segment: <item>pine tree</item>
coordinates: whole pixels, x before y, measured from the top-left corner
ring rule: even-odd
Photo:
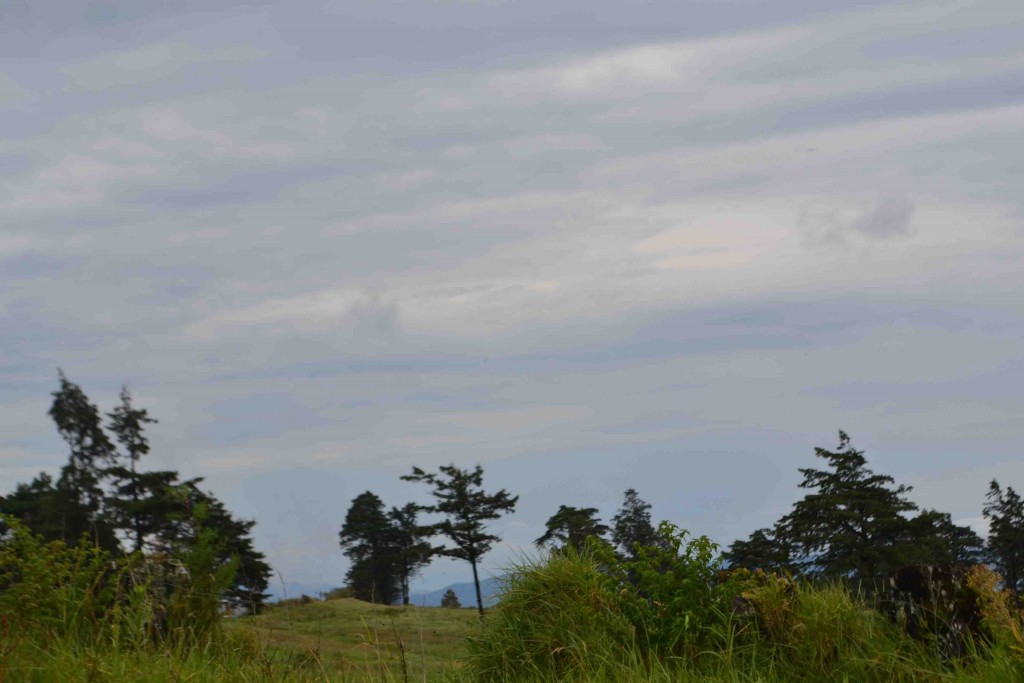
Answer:
[[[462,607],[457,595],[452,589],[448,589],[442,597],[440,605],[443,608],[457,609]]]
[[[419,525],[417,519],[420,506],[410,503],[400,508],[392,508],[388,516],[389,526],[387,544],[387,552],[393,563],[400,587],[403,605],[410,605],[410,579],[431,561],[434,549],[426,539],[431,533],[430,527]]]
[[[642,500],[635,489],[630,488],[625,491],[623,505],[612,520],[612,539],[625,557],[636,558],[636,547],[641,546],[659,546],[661,542],[652,523],[650,511],[651,505]]]
[[[147,536],[159,530],[161,520],[173,509],[173,498],[166,493],[175,473],[171,472],[142,473],[138,469],[139,460],[150,451],[149,442],[144,432],[146,425],[158,423],[145,410],[134,408],[128,388],[123,386],[120,396],[121,404],[112,412],[108,414],[109,428],[124,451],[122,458],[128,460],[128,468],[119,463],[107,469],[105,473],[113,479],[113,494],[107,502],[116,527],[127,532],[136,552],[142,551]]]
[[[386,604],[393,604],[401,592],[401,583],[396,560],[393,554],[394,544],[393,527],[380,498],[371,492],[367,491],[354,498],[339,533],[340,544],[351,563],[346,579],[354,597],[361,600]]]
[[[59,370],[60,389],[52,394],[54,400],[49,411],[60,435],[70,448],[68,463],[63,467],[56,485],[55,500],[62,529],[61,538],[70,545],[77,543],[82,534],[89,534],[95,543],[108,550],[117,551],[120,547],[112,527],[104,516],[102,482],[106,467],[115,463],[116,450],[103,430],[99,409],[90,402],[80,386],[69,381]]]
[[[729,550],[723,553],[723,559],[730,568],[762,569],[766,571],[783,572],[790,572],[794,569],[791,564],[791,551],[784,538],[778,533],[778,529],[769,529],[765,528],[754,531],[748,540],[737,540],[730,546]]]
[[[558,551],[569,547],[581,552],[590,537],[602,541],[609,530],[608,526],[601,523],[597,515],[598,510],[594,508],[580,508],[561,505],[556,513],[547,520],[545,533],[534,542],[539,547],[549,546]]]
[[[896,484],[892,477],[876,474],[869,469],[863,452],[853,449],[848,434],[839,431],[839,447],[834,451],[816,448],[816,456],[828,462],[826,469],[804,468],[799,470],[804,478],[799,487],[812,491],[793,505],[792,511],[777,522],[772,530],[759,529],[746,541],[735,541],[724,556],[733,566],[791,571],[813,577],[843,578],[867,583],[869,589],[872,582],[910,564],[944,564],[970,562],[980,557],[981,541],[969,528],[955,525],[948,514],[927,509],[912,517],[907,514],[919,508],[906,497],[912,487]]]
[[[234,570],[220,598],[229,606],[259,611],[270,596],[266,593],[272,571],[262,552],[257,551],[251,534],[256,521],[236,519],[221,501],[212,494],[199,488],[202,479],[198,478],[170,486],[169,491],[177,500],[177,512],[170,517],[161,532],[161,540],[173,553],[196,546],[201,533],[214,534],[218,540],[217,567],[233,565]],[[195,515],[198,510],[202,511],[202,517]]]
[[[437,501],[435,505],[421,507],[424,511],[440,513],[446,518],[433,526],[434,532],[446,536],[453,545],[437,549],[438,554],[465,560],[471,564],[479,613],[483,616],[483,604],[478,573],[478,563],[500,537],[486,533],[486,523],[514,510],[519,496],[512,496],[503,489],[493,494],[487,494],[482,488],[483,469],[479,464],[472,470],[463,470],[453,464],[440,467],[437,474],[425,472],[415,466],[411,475],[402,476],[402,480],[426,483],[432,487],[432,494]]]
[[[876,474],[867,468],[863,452],[852,448],[848,434],[839,431],[839,447],[834,451],[816,447],[816,456],[828,462],[828,469],[803,468],[799,470],[804,478],[799,487],[813,491],[794,505],[793,510],[781,523],[788,537],[794,541],[800,557],[797,563],[807,574],[852,577],[869,580],[889,573],[907,563],[901,543],[906,532],[906,520],[903,514],[917,509],[916,505],[906,498],[912,487],[902,485],[896,486],[892,477]]]
[[[989,532],[987,550],[990,560],[1003,577],[1005,586],[1016,595],[1020,595],[1024,589],[1024,500],[1010,486],[1003,490],[996,480],[992,480],[983,511],[984,516],[989,520]]]

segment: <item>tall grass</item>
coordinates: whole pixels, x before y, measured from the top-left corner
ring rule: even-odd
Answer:
[[[968,642],[968,656],[951,659],[934,642],[917,641],[843,584],[813,585],[761,573],[720,574],[700,538],[686,542],[685,536],[667,527],[667,543],[625,564],[597,548],[580,554],[569,550],[511,568],[501,600],[484,621],[479,635],[469,639],[467,662],[473,681],[765,681],[877,683],[899,682],[1024,681],[1024,629],[1019,615],[983,571],[976,575],[989,599],[984,611],[986,625],[993,637],[985,642]]]
[[[170,559],[157,560],[133,556],[116,558],[85,541],[71,548],[59,541],[45,542],[11,518],[0,519],[4,532],[0,548],[0,682],[31,681],[238,681],[324,680],[316,674],[314,661],[287,653],[273,655],[250,639],[224,636],[219,595],[234,574],[234,566],[216,566],[217,538],[201,531],[194,546]]]
[[[987,637],[981,642],[968,642],[968,656],[952,659],[934,642],[920,642],[842,584],[812,585],[762,573],[719,574],[710,542],[664,526],[662,543],[625,562],[597,545],[582,553],[568,551],[521,562],[508,573],[499,604],[481,621],[468,611],[374,606],[352,600],[298,601],[225,625],[217,603],[218,586],[226,574],[209,562],[216,540],[207,537],[177,559],[188,580],[166,574],[168,565],[113,557],[85,544],[72,548],[39,540],[12,522],[0,546],[0,682],[245,681],[249,683],[292,682],[529,681],[725,681],[735,683],[814,682],[1017,683],[1024,680],[1024,622],[1009,594],[997,590],[998,577],[984,569],[971,573],[970,582],[980,601]]]

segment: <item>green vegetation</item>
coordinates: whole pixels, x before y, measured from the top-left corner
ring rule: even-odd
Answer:
[[[984,617],[982,637],[970,640],[963,656],[949,657],[938,641],[915,638],[841,583],[813,584],[762,572],[721,572],[714,545],[705,537],[694,538],[666,523],[660,527],[658,544],[636,547],[635,558],[619,558],[607,544],[592,543],[581,553],[569,547],[514,568],[508,575],[501,602],[481,621],[473,610],[372,605],[349,597],[320,601],[304,597],[268,607],[262,614],[234,619],[218,616],[218,588],[230,580],[230,571],[213,572],[214,536],[205,534],[186,560],[186,574],[207,577],[200,581],[180,579],[168,595],[163,588],[167,577],[150,575],[142,558],[120,568],[97,546],[44,542],[10,519],[0,555],[0,625],[0,681],[28,681],[374,681],[842,681],[1011,682],[1024,678],[1024,620],[994,572],[977,566],[970,578]]]
[[[162,564],[161,572],[171,573],[204,542],[217,553],[210,567],[218,573],[232,566],[232,574],[220,589],[222,599],[234,606],[256,610],[262,606],[271,570],[263,554],[255,549],[251,536],[254,521],[236,519],[216,497],[200,488],[201,478],[181,481],[177,471],[140,471],[140,459],[151,451],[144,427],[155,422],[144,409],[135,408],[127,388],[121,389],[121,403],[109,414],[105,430],[101,410],[90,401],[82,389],[61,372],[49,413],[68,448],[68,459],[56,481],[44,472],[27,484],[18,484],[13,492],[0,498],[0,515],[8,515],[46,541],[61,541],[65,546],[92,545],[104,550],[122,567],[142,561],[150,565]]]
[[[483,621],[480,635],[469,639],[467,665],[473,681],[847,681],[851,682],[926,681],[1018,681],[1024,679],[1024,644],[1021,613],[1012,607],[1008,593],[998,592],[993,573],[980,568],[972,581],[983,599],[987,642],[971,640],[965,657],[948,658],[936,642],[917,641],[842,583],[812,584],[761,572],[720,573],[711,557],[712,545],[704,538],[693,539],[665,524],[660,531],[664,543],[639,549],[636,560],[619,561],[596,546],[593,552],[577,553],[569,550],[551,555],[547,560],[524,564],[510,573],[502,600]]]
[[[105,428],[101,412],[61,373],[50,413],[70,452],[57,480],[44,474],[0,498],[0,683],[11,681],[298,681],[724,681],[768,683],[786,681],[984,683],[1024,680],[1024,622],[1018,597],[1024,583],[1024,506],[1015,490],[992,481],[983,513],[991,525],[987,543],[937,510],[921,510],[907,497],[911,489],[873,472],[842,431],[836,451],[815,450],[827,467],[800,469],[807,494],[772,528],[759,530],[724,553],[707,537],[694,537],[667,521],[654,528],[649,505],[631,488],[609,526],[602,524],[596,508],[559,507],[536,544],[549,552],[508,571],[498,605],[484,614],[476,565],[498,539],[485,524],[515,509],[517,496],[482,489],[483,470],[443,466],[434,474],[416,468],[402,479],[428,484],[436,504],[390,508],[369,490],[354,499],[338,538],[351,563],[346,585],[319,601],[305,596],[261,610],[270,569],[251,541],[252,521],[236,520],[219,500],[173,472],[144,472],[138,466],[150,448],[143,428],[155,421],[134,405],[126,389]],[[439,609],[409,606],[409,579],[437,553],[469,561],[474,574],[479,614],[461,608],[450,590]],[[439,514],[440,521],[420,525],[419,512]],[[449,545],[433,548],[427,540],[440,534]],[[248,616],[231,618],[243,606]]]
[[[434,549],[437,554],[467,561],[471,566],[479,612],[482,617],[484,610],[478,573],[478,563],[500,537],[486,532],[486,523],[514,510],[519,496],[513,496],[503,489],[493,494],[486,493],[482,488],[483,468],[478,465],[472,470],[458,468],[454,465],[440,466],[438,474],[428,473],[417,467],[413,468],[412,474],[403,476],[402,480],[426,483],[432,488],[431,493],[437,502],[433,505],[419,507],[424,511],[441,514],[445,517],[431,527],[431,533],[445,536],[451,545]]]
[[[350,598],[321,601],[308,599],[289,600],[271,607],[258,616],[233,620],[227,629],[229,633],[242,635],[265,646],[270,653],[304,653],[317,659],[324,669],[339,680],[422,680],[424,670],[429,680],[441,679],[462,672],[465,655],[465,639],[479,630],[479,617],[474,610],[375,605]]]
[[[876,474],[868,468],[863,452],[852,448],[848,434],[839,431],[839,447],[834,452],[818,447],[815,455],[827,463],[826,469],[802,468],[803,480],[799,487],[811,491],[794,505],[791,512],[780,519],[772,529],[759,529],[746,541],[736,541],[724,556],[732,566],[781,570],[813,578],[842,579],[869,586],[882,581],[899,568],[913,564],[976,563],[982,558],[983,542],[971,529],[953,524],[949,514],[927,509],[910,518],[919,507],[906,497],[912,488],[905,485],[896,485],[892,477]]]

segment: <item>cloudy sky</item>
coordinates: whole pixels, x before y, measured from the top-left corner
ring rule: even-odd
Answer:
[[[156,419],[149,465],[201,476],[235,512],[257,520],[256,541],[286,580],[340,584],[346,565],[335,537],[351,498],[370,488],[392,505],[425,498],[416,485],[397,480],[413,466],[484,464],[487,484],[521,494],[518,511],[493,527],[506,540],[485,561],[491,573],[531,543],[559,504],[599,507],[607,520],[631,486],[664,518],[725,543],[775,521],[799,495],[797,467],[812,466],[814,446],[835,446],[837,428],[847,430],[875,468],[913,486],[915,501],[976,523],[990,478],[1024,489],[1024,4],[1013,0],[827,3],[816,0],[412,2],[211,2],[207,0],[78,2],[6,0],[0,11],[0,489],[61,465],[66,453],[46,415],[58,365],[107,411],[123,382]],[[424,588],[468,579],[468,566],[438,561],[420,579]]]

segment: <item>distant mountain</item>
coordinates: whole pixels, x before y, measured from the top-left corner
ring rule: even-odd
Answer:
[[[440,606],[442,598],[449,588],[454,591],[463,607],[476,607],[474,583],[469,582],[453,584],[434,591],[422,592],[413,592],[410,596],[410,602],[415,605],[436,607]],[[298,598],[305,595],[319,599],[321,593],[325,593],[337,587],[335,584],[287,582],[283,584],[276,582],[266,590],[271,596],[268,602],[276,602],[284,599]],[[492,577],[481,580],[481,590],[485,607],[491,606],[497,602],[496,595],[499,589],[499,579]]]
[[[317,598],[321,592],[326,592],[336,587],[336,585],[319,583],[308,583],[286,582],[282,585],[278,580],[277,582],[272,582],[267,591],[271,596],[269,602],[276,602],[288,598],[298,598],[304,595]]]
[[[442,597],[450,589],[454,591],[462,607],[476,607],[476,601],[475,588],[473,582],[466,582],[453,584],[440,589],[428,592],[415,592],[410,595],[410,602],[415,605],[424,606],[440,606]],[[481,580],[481,593],[483,597],[485,607],[494,605],[497,601],[497,594],[499,590],[499,578],[492,577]]]

